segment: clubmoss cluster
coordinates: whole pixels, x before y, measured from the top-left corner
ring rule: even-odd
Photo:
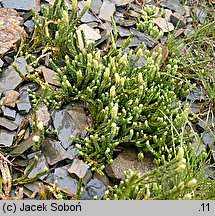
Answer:
[[[163,33],[156,25],[154,21],[154,18],[158,17],[159,14],[162,15],[162,12],[158,7],[154,6],[146,6],[142,12],[141,17],[138,18],[137,27],[137,29],[144,33],[145,33],[156,39],[161,39],[163,35]]]
[[[21,54],[26,54],[26,59],[35,67],[39,66],[46,57],[50,57],[50,64],[57,74],[59,88],[54,89],[43,80],[39,72],[32,74],[28,72],[27,76],[22,78],[32,80],[42,86],[42,95],[38,98],[34,92],[29,91],[34,105],[34,124],[33,130],[40,130],[40,136],[33,138],[36,143],[34,151],[40,147],[46,132],[42,124],[37,121],[36,110],[42,102],[50,108],[60,109],[64,105],[77,100],[84,102],[89,112],[93,122],[86,138],[72,137],[78,149],[83,160],[90,165],[92,169],[101,173],[107,163],[112,163],[115,150],[119,147],[134,145],[139,149],[139,160],[149,153],[154,154],[155,162],[158,166],[152,171],[141,175],[137,172],[131,172],[125,173],[125,179],[118,185],[111,187],[106,191],[104,199],[195,199],[214,198],[214,182],[208,180],[205,174],[208,156],[203,152],[197,153],[189,143],[190,135],[184,129],[187,122],[188,111],[187,106],[182,106],[177,98],[184,98],[189,91],[189,83],[182,80],[178,77],[177,64],[176,60],[169,59],[161,66],[162,51],[151,53],[142,49],[143,45],[134,50],[128,48],[132,35],[125,42],[120,49],[116,49],[117,35],[116,27],[113,20],[113,30],[110,35],[111,39],[111,47],[107,50],[100,50],[87,42],[83,31],[81,40],[83,49],[80,45],[80,39],[77,35],[78,22],[89,6],[91,0],[88,0],[82,12],[77,15],[77,1],[73,0],[73,9],[70,15],[64,0],[56,0],[53,5],[42,9],[42,16],[34,13],[36,27],[30,45],[22,48]],[[145,7],[142,17],[138,21],[138,29],[157,39],[161,38],[162,34],[155,25],[153,19],[158,15],[159,11],[157,7]],[[78,186],[76,197],[60,189],[54,184],[49,188],[40,189],[40,194],[43,199],[50,199],[54,197],[58,199],[64,199],[63,194],[70,196],[74,199],[80,199],[82,191],[81,180]],[[26,179],[38,160],[36,157],[34,162],[25,175],[13,181],[14,185],[22,184],[31,182],[46,174],[47,170],[31,179]],[[142,58],[147,62],[138,67],[136,63]],[[58,68],[58,60],[65,62],[65,67]]]
[[[207,157],[207,154],[203,154],[197,155],[193,150],[192,146],[187,146],[185,152],[182,147],[179,147],[176,157],[170,161],[152,171],[146,173],[141,175],[137,172],[130,171],[125,174],[125,179],[118,185],[109,188],[105,193],[103,199],[108,200],[164,200],[168,199],[175,200],[183,200],[200,199],[200,201],[204,197],[208,199],[214,199],[214,181],[212,180],[205,179],[206,166],[199,171],[199,166],[201,166],[203,161],[205,161]]]
[[[112,36],[112,47],[109,52],[101,54],[101,52],[94,49],[83,49],[73,60],[67,55],[65,59],[66,65],[61,71],[52,61],[53,66],[57,71],[59,78],[59,84],[62,90],[62,96],[66,101],[71,99],[84,101],[89,110],[95,127],[89,129],[89,136],[82,140],[72,137],[76,141],[76,145],[84,159],[93,169],[102,170],[106,163],[111,163],[114,151],[118,145],[125,143],[130,143],[127,145],[134,145],[139,149],[141,158],[143,153],[149,152],[155,155],[158,160],[158,163],[162,155],[163,161],[170,160],[175,153],[172,148],[172,144],[181,142],[180,137],[181,128],[186,122],[188,113],[186,108],[180,108],[180,102],[174,103],[177,97],[176,92],[177,91],[176,84],[177,80],[176,76],[177,66],[176,61],[172,60],[164,68],[160,68],[161,51],[150,56],[148,52],[143,52],[141,48],[135,50],[131,50],[127,53],[123,51],[129,41],[117,50],[115,45],[116,31]],[[141,56],[148,62],[140,67],[136,67],[136,63]],[[133,54],[136,54],[136,59],[132,60]],[[173,124],[175,129],[171,129]]]
[[[154,155],[157,165],[161,162],[170,161],[175,154],[175,150],[172,148],[173,144],[178,144],[182,142],[180,134],[184,132],[181,129],[187,120],[187,107],[182,108],[179,102],[175,103],[177,97],[177,93],[181,90],[182,83],[178,82],[177,73],[177,62],[171,59],[161,69],[160,62],[162,55],[161,49],[158,53],[151,54],[147,51],[143,51],[142,46],[136,49],[125,52],[125,48],[129,45],[132,35],[126,40],[119,50],[116,48],[117,36],[116,26],[112,19],[113,29],[110,35],[111,39],[111,47],[108,51],[96,49],[92,43],[88,44],[82,31],[82,41],[84,48],[80,47],[76,29],[77,22],[89,6],[90,1],[87,2],[81,14],[76,18],[77,6],[77,1],[73,2],[73,11],[71,15],[68,14],[68,8],[63,0],[56,0],[53,6],[49,6],[48,10],[43,7],[43,15],[40,19],[35,13],[36,27],[33,38],[35,50],[39,45],[41,47],[45,56],[48,49],[52,57],[50,61],[53,68],[57,73],[59,79],[58,83],[60,87],[56,92],[52,91],[47,85],[43,85],[44,93],[39,100],[44,102],[52,107],[59,107],[59,104],[65,104],[75,100],[80,100],[85,103],[93,120],[93,127],[88,130],[89,135],[83,140],[76,137],[72,137],[84,160],[94,169],[101,173],[107,163],[112,163],[114,152],[119,145],[127,143],[127,145],[135,145],[139,151],[139,158],[143,158],[144,154],[149,152]],[[66,66],[60,69],[55,63],[58,60],[62,60],[64,55]],[[143,57],[147,62],[141,66],[136,66],[137,61]],[[152,13],[151,8],[146,8],[146,13],[153,17],[155,13]],[[34,63],[40,63],[40,56],[37,60],[33,59]],[[33,58],[28,53],[27,58]],[[58,52],[53,52],[53,50],[58,50]]]

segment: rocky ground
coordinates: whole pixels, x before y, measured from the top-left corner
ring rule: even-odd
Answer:
[[[105,169],[105,175],[100,175],[91,171],[88,166],[79,159],[79,152],[72,143],[70,135],[86,137],[88,129],[92,123],[85,107],[80,103],[69,104],[60,110],[50,110],[42,103],[36,111],[39,119],[48,130],[55,130],[57,134],[46,138],[41,148],[35,152],[30,150],[36,143],[31,139],[40,132],[32,133],[33,119],[32,104],[29,95],[28,88],[40,95],[41,89],[36,83],[24,81],[22,77],[26,75],[26,70],[32,71],[35,69],[30,65],[26,68],[27,63],[24,57],[19,57],[14,61],[15,55],[23,37],[31,38],[35,27],[30,8],[40,12],[42,5],[46,6],[54,0],[43,1],[33,0],[18,1],[14,0],[0,0],[0,97],[1,101],[0,110],[0,157],[6,156],[13,164],[13,179],[17,178],[27,172],[36,154],[38,158],[38,163],[27,177],[32,178],[44,171],[45,167],[49,168],[50,172],[43,175],[33,182],[24,184],[24,198],[36,198],[40,200],[38,182],[42,185],[53,185],[57,179],[57,185],[63,192],[66,187],[68,196],[72,196],[76,193],[79,178],[83,178],[84,191],[80,199],[92,199],[96,195],[101,200],[108,186],[118,183],[124,176],[123,172],[129,169],[138,170],[142,173],[152,170],[154,166],[150,157],[145,157],[143,161],[138,160],[136,150],[132,148],[126,149],[120,149],[112,165],[108,165]],[[163,63],[168,56],[167,42],[169,33],[174,34],[174,39],[178,40],[189,34],[195,33],[193,22],[200,26],[208,18],[204,7],[196,1],[189,1],[184,7],[184,1],[174,0],[159,1],[141,0],[93,0],[89,10],[82,18],[77,31],[83,30],[86,36],[87,41],[94,41],[99,48],[108,47],[110,42],[110,32],[112,28],[110,16],[113,15],[116,22],[119,35],[117,46],[120,47],[132,31],[134,35],[129,46],[135,48],[144,43],[151,52],[161,47],[163,51]],[[165,17],[157,17],[154,22],[164,34],[161,39],[157,40],[141,32],[136,29],[137,17],[141,16],[141,10],[147,5],[154,5],[164,8]],[[185,101],[193,104],[189,110],[194,113],[200,113],[201,106],[206,100],[205,95],[198,89],[193,89],[191,93],[186,97]],[[53,78],[56,73],[49,68],[48,58],[44,65],[39,67],[46,82],[57,88],[56,82]],[[210,124],[212,128],[215,122],[212,115],[202,117],[202,121],[198,121],[193,124],[200,136]],[[212,145],[214,136],[210,129],[203,135],[202,149],[206,149],[208,145]],[[78,1],[79,10],[83,9],[84,2]],[[21,70],[21,75],[14,69],[13,64]],[[144,59],[140,59],[137,64],[144,64]],[[71,1],[67,0],[67,2],[71,9]]]

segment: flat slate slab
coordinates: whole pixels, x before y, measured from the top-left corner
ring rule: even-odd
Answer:
[[[14,0],[3,0],[1,1],[4,8],[13,8],[19,10],[23,10],[27,11],[33,9],[37,11],[41,10],[40,9],[40,0],[18,0],[20,1]]]
[[[79,109],[74,107],[74,108],[70,110],[66,110],[66,109],[56,111],[56,110],[52,112],[52,118],[55,129],[57,131],[59,140],[61,141],[62,145],[66,150],[72,143],[71,135],[76,136],[81,135],[84,130],[88,128],[87,118],[85,113],[83,111],[83,107],[80,111]]]
[[[12,145],[16,134],[14,132],[10,132],[6,130],[0,129],[0,146],[9,147]]]
[[[111,22],[111,15],[112,17],[116,9],[115,6],[115,4],[109,1],[105,0],[102,5],[100,10],[99,17],[101,20]]]
[[[8,129],[8,130],[13,131],[17,129],[18,128],[18,124],[14,123],[16,122],[11,121],[6,118],[2,117],[0,117],[0,126],[1,126]]]
[[[68,158],[69,158],[69,153],[62,147],[60,142],[55,140],[53,140],[46,138],[43,143],[42,149],[42,153],[46,156],[46,161],[47,159],[48,164],[53,165],[60,161],[64,160]]]

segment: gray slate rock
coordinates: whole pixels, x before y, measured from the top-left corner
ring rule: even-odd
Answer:
[[[100,173],[95,172],[93,178],[96,179],[97,179],[103,182],[106,186],[110,185],[110,181],[107,175],[106,174],[102,175],[98,174]]]
[[[101,20],[111,22],[111,15],[112,17],[116,9],[115,8],[115,4],[107,0],[105,0],[105,2],[104,0],[100,10],[99,17]]]
[[[98,14],[102,5],[102,1],[100,0],[92,0],[90,7],[91,10],[96,14]]]
[[[82,178],[84,177],[86,173],[89,168],[89,166],[80,160],[78,159],[74,159],[71,166],[68,170],[69,173],[73,175],[74,173],[78,178]]]
[[[34,178],[36,175],[41,173],[44,172],[44,169],[49,167],[48,166],[48,165],[44,156],[45,155],[40,154],[36,156],[38,156],[38,162],[31,172],[30,173],[28,177],[29,178]],[[26,168],[24,172],[25,173],[26,173],[32,163],[33,163],[34,159],[33,159],[29,161],[29,165]],[[48,175],[46,174],[40,177],[38,178],[42,180]]]
[[[99,22],[99,20],[93,15],[88,11],[82,16],[81,21],[81,22],[86,23],[92,22],[94,21]],[[80,14],[84,7],[85,3],[84,1],[80,1],[79,3],[78,1],[78,6],[80,10],[79,10],[78,14]]]
[[[14,132],[10,132],[6,130],[0,129],[0,146],[9,147],[13,144],[14,139],[16,135],[16,133]]]
[[[70,164],[65,166],[57,168],[56,167],[53,178],[54,181],[57,180],[57,186],[63,189],[67,189],[68,191],[69,192],[75,195],[76,193],[77,188],[78,184],[78,180],[71,177],[67,170],[72,165]]]
[[[170,17],[170,19],[172,23],[174,26],[179,26],[177,27],[182,28],[186,25],[186,21],[185,18],[178,13],[174,12],[176,13],[173,13]]]
[[[22,82],[23,81],[19,74],[15,71],[13,67],[10,66],[9,68],[5,70],[1,73],[0,74],[0,89],[9,90],[13,90],[17,88]]]
[[[19,10],[26,10],[24,11],[33,9],[35,10],[38,11],[40,10],[40,0],[24,0],[20,1],[14,0],[3,0],[1,1],[4,8],[13,8]]]
[[[59,140],[62,142],[62,145],[66,150],[72,143],[71,135],[76,136],[81,135],[88,127],[86,114],[83,111],[83,109],[79,110],[74,108],[70,110],[62,109],[64,110],[55,111],[57,110],[52,111],[51,115],[52,117],[54,126],[56,131],[57,131]]]
[[[214,140],[214,135],[210,132],[212,131],[207,131],[204,135],[202,139],[204,144],[207,145],[211,146],[213,144]]]
[[[39,131],[38,131],[34,133],[29,136],[28,139],[25,140],[19,143],[19,145],[17,145],[14,149],[10,151],[8,155],[12,157],[15,157],[20,155],[27,150],[35,145],[34,141],[32,140],[34,136],[39,136],[40,132],[39,134]]]
[[[60,142],[55,140],[52,140],[48,138],[46,138],[43,143],[42,148],[42,152],[46,157],[48,164],[53,165],[60,161],[61,161],[68,158],[69,156],[69,155],[66,150],[62,147]]]
[[[113,1],[116,5],[117,6],[123,6],[127,4],[131,4],[130,3],[134,1],[132,0],[113,0]]]
[[[28,91],[24,90],[25,91],[22,91],[20,95],[19,100],[17,103],[17,107],[20,113],[25,114],[29,113],[29,112],[32,107],[31,105]]]
[[[186,14],[185,13],[185,9],[183,5],[178,1],[180,0],[166,0],[166,1],[161,3],[160,5],[163,7],[165,7],[178,13],[182,15]]]
[[[18,128],[18,124],[16,124],[16,123],[9,120],[3,117],[0,117],[0,126],[1,126],[8,129],[8,130],[13,131],[17,129]]]
[[[130,32],[133,32],[134,36],[138,38],[138,40],[139,40],[144,43],[145,43],[146,47],[151,48],[158,44],[158,41],[155,39],[146,34],[143,33],[139,31],[134,28],[132,28],[131,27]]]
[[[9,90],[13,90],[17,88],[22,82],[23,80],[20,76],[18,72],[14,69],[12,65],[10,66],[0,74],[0,89]],[[27,74],[26,67],[27,63],[24,57],[20,57],[16,59],[13,64],[20,70],[23,76],[24,76]],[[27,67],[30,73],[31,72],[33,71],[33,67],[29,66],[27,66]]]
[[[16,111],[13,109],[9,108],[5,106],[2,106],[1,108],[3,112],[3,116],[6,117],[11,120],[15,120],[16,115]]]
[[[117,30],[121,38],[122,37],[127,37],[131,34],[128,28],[124,28],[120,26],[117,26]]]
[[[103,195],[104,196],[106,189],[107,191],[107,186],[105,186],[103,182],[97,179],[93,179],[89,181],[89,182],[84,189],[84,191],[81,197],[81,200],[90,200],[94,199],[94,198],[96,195],[98,199],[102,199]]]
[[[66,151],[67,151],[68,155],[69,155],[68,159],[72,160],[80,155],[79,151],[76,147],[72,145],[73,146],[69,146]]]
[[[119,180],[124,179],[124,172],[129,170],[130,169],[133,171],[138,171],[142,174],[143,174],[154,169],[155,167],[154,163],[153,165],[153,160],[151,157],[147,156],[145,156],[143,160],[138,160],[137,153],[136,149],[132,148],[127,148],[129,149],[126,149],[121,153],[114,159],[113,164],[109,165],[106,166],[105,171],[108,176],[116,180]]]
[[[25,29],[28,34],[31,34],[34,30],[35,24],[33,20],[27,20],[24,24]]]

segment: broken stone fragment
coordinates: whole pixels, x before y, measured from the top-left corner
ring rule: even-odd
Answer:
[[[106,177],[108,176],[104,174],[102,175],[96,172],[95,172],[93,176],[94,179],[97,179],[103,182],[105,184],[103,185],[109,186],[110,185],[110,181],[108,177]]]
[[[160,65],[163,65],[165,62],[168,56],[169,52],[168,48],[165,46],[159,43],[160,44],[158,44],[150,51],[150,55],[151,57],[153,53],[156,52],[158,53],[159,51],[160,48],[162,51],[162,57],[160,61]]]
[[[21,142],[12,150],[8,153],[9,156],[14,157],[18,156],[25,152],[27,150],[35,145],[35,141],[34,143],[33,138],[35,136],[39,136],[40,134],[39,130],[38,132],[37,130],[36,132],[32,134],[28,137],[29,138]]]
[[[29,112],[32,107],[31,105],[28,91],[24,90],[23,91],[22,90],[20,94],[19,101],[17,103],[17,107],[20,113],[26,114],[29,113]]]
[[[40,9],[40,0],[24,0],[20,1],[14,0],[1,0],[1,2],[4,8],[13,8],[19,10],[25,10],[25,11],[33,9],[34,10],[39,11]]]
[[[180,36],[181,34],[182,36],[182,34],[185,30],[181,28],[179,29],[177,29],[174,33],[174,37],[176,38]]]
[[[76,159],[74,159],[72,164],[70,168],[68,170],[69,173],[73,175],[74,173],[78,178],[82,178],[84,177],[86,173],[89,168],[89,166],[80,160]]]
[[[129,170],[136,171],[140,172],[140,174],[143,174],[154,169],[155,167],[154,163],[153,165],[153,160],[151,157],[147,156],[145,156],[143,160],[139,160],[137,154],[138,156],[137,150],[133,148],[130,148],[126,149],[115,158],[112,164],[106,166],[105,171],[108,176],[116,180],[120,180],[124,179],[124,172]]]
[[[131,4],[130,3],[134,1],[132,0],[113,0],[113,1],[116,5],[117,6],[122,6],[127,4]]]
[[[3,116],[6,117],[11,120],[15,120],[16,115],[16,111],[15,110],[5,106],[2,106],[1,108],[3,112]]]
[[[98,14],[102,5],[102,1],[100,0],[92,0],[90,7],[91,10],[96,14]]]
[[[134,20],[121,20],[118,22],[120,26],[126,27],[130,27],[135,25],[136,23],[136,21]]]
[[[14,139],[16,135],[16,133],[14,132],[10,132],[6,130],[0,129],[0,146],[6,147],[10,147],[13,143]]]
[[[143,33],[139,31],[134,28],[132,28],[131,27],[130,32],[134,34],[134,36],[142,43],[138,44],[141,45],[143,43],[145,44],[147,48],[151,48],[155,46],[157,43],[158,45],[158,41],[155,39],[146,34]]]
[[[164,9],[164,14],[167,21],[170,21],[170,17],[172,13],[172,11],[168,9]]]
[[[115,4],[107,0],[105,0],[102,5],[100,10],[99,17],[100,19],[104,21],[111,22],[111,15],[112,17],[116,9],[115,6]]]
[[[48,139],[50,138],[46,138],[43,143],[42,148],[42,152],[45,156],[47,160],[48,164],[53,165],[59,162],[60,161],[64,160],[70,157],[69,156],[69,155],[65,149],[64,149],[59,141]]]
[[[34,69],[32,66],[28,65],[27,64],[27,63],[24,56],[20,56],[22,57],[18,57],[14,62],[13,65],[17,67],[21,73],[22,76],[26,76],[28,71],[30,74],[32,71],[33,73]],[[27,70],[26,68],[27,66]]]
[[[1,126],[8,129],[8,130],[13,131],[17,129],[18,128],[18,124],[17,124],[14,122],[7,119],[3,117],[0,117],[0,126]]]
[[[172,23],[175,27],[178,26],[179,28],[183,28],[186,24],[186,21],[184,17],[179,14],[175,12],[176,13],[173,13],[170,17],[170,19]]]
[[[133,10],[129,10],[129,11],[125,13],[126,15],[132,17],[136,17],[136,18],[141,16],[141,14]]]
[[[12,90],[7,91],[5,93],[5,97],[3,101],[3,104],[6,106],[14,108],[16,105],[16,103],[18,99],[20,94],[19,93],[19,92]]]
[[[67,188],[68,192],[73,193],[71,194],[76,194],[78,184],[78,180],[71,177],[72,176],[68,173],[68,169],[71,164],[69,164],[67,165],[62,167],[56,168],[54,172],[53,181],[56,181],[57,179],[57,186],[63,189]]]
[[[154,20],[155,24],[165,33],[166,32],[170,32],[174,30],[174,27],[172,23],[166,21],[164,18],[159,17],[155,19]]]
[[[96,195],[98,199],[102,199],[103,195],[104,196],[106,189],[107,191],[107,186],[101,181],[97,179],[91,179],[85,187],[83,193],[81,197],[82,200],[92,200]]]
[[[124,28],[120,26],[117,26],[117,30],[121,38],[122,37],[127,37],[131,34],[128,28]]]
[[[38,156],[38,163],[36,165],[33,169],[28,176],[28,178],[33,178],[37,175],[45,171],[45,168],[48,168],[48,165],[44,156],[45,155],[40,154],[36,156]],[[29,163],[24,172],[24,175],[30,167],[34,161],[34,159],[31,159],[29,162]],[[39,179],[43,180],[47,175],[47,174],[44,175],[39,177]]]
[[[24,20],[18,14],[15,10],[7,8],[3,8],[1,9],[0,10],[0,58],[4,56],[5,53],[11,49],[20,45],[21,41],[24,37],[26,33],[25,32],[23,28],[19,26],[19,25],[23,24]]]
[[[180,14],[180,15],[184,15],[185,13],[185,9],[183,5],[181,4],[179,0],[165,0],[167,1],[162,1],[162,3],[160,5],[163,7],[167,8],[176,12]]]
[[[93,21],[99,22],[99,20],[93,15],[88,11],[81,17],[81,22],[84,23],[94,22]],[[79,2],[78,3],[79,10],[78,13],[79,15],[83,9],[85,5],[85,2],[84,1],[81,1]]]
[[[86,24],[83,24],[79,26],[77,32],[79,43],[80,47],[82,48],[84,47],[81,34],[81,31],[83,31],[85,35],[87,44],[94,42],[100,39],[101,37],[101,36],[97,31],[90,27]]]
[[[88,127],[88,117],[87,117],[83,108],[75,108],[74,106],[74,108],[66,110],[66,109],[56,111],[56,110],[53,111],[51,115],[52,115],[53,124],[58,135],[59,140],[62,142],[62,145],[66,150],[72,143],[71,135],[76,136],[84,135],[85,132]]]
[[[5,70],[0,74],[0,89],[9,90],[13,90],[17,88],[23,81],[23,80],[21,76],[25,76],[27,74],[26,67],[27,63],[24,57],[20,57],[16,59],[13,64],[14,65],[19,69],[20,73],[20,74],[16,71],[12,65],[11,65]],[[32,72],[33,68],[32,67],[28,65],[27,68],[29,72]]]
[[[3,71],[0,75],[0,88],[6,90],[13,90],[19,86],[22,82],[23,80],[20,76],[14,69],[14,68],[10,66],[10,67]]]
[[[46,67],[41,65],[42,66],[39,66],[36,70],[43,73],[44,78],[46,82],[50,84],[56,86],[60,86],[56,83],[58,82],[54,79],[58,77],[57,76],[56,72]]]

